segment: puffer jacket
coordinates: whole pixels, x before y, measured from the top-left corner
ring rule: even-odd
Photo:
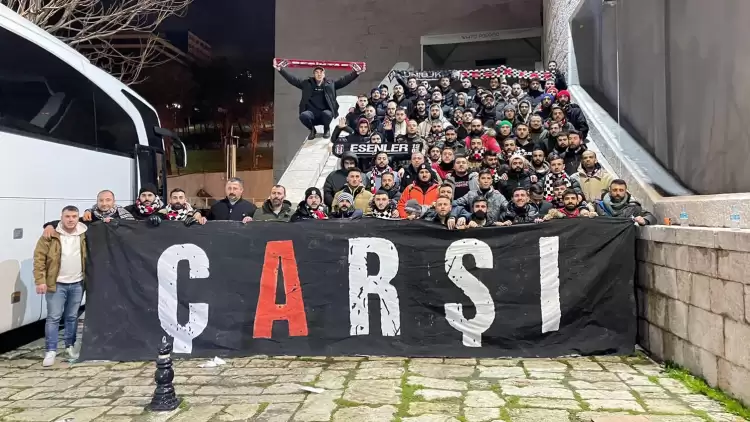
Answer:
[[[533,223],[536,219],[540,217],[535,206],[534,208],[528,204],[521,208],[512,203],[511,202],[498,221],[509,221],[515,224]]]
[[[352,159],[356,162],[358,161],[356,154],[349,152],[345,152],[342,156],[340,162],[341,168],[330,173],[326,178],[323,189],[325,205],[331,209],[335,193],[336,193],[342,189],[346,184],[346,179],[348,174],[348,170],[344,169],[343,166],[344,159],[348,158]]]
[[[315,219],[315,218],[306,205],[306,201],[304,200],[298,204],[297,209],[294,213],[290,218],[290,222],[296,222],[306,220]],[[328,209],[324,204],[320,204],[318,208],[323,213],[327,216],[328,214]]]
[[[471,213],[472,207],[475,200],[481,196],[488,200],[488,217],[495,221],[502,221],[500,218],[508,205],[508,202],[501,192],[495,189],[491,189],[485,194],[478,190],[471,191],[464,196],[455,200],[453,203],[453,210],[451,214],[452,216],[457,218],[461,216],[463,212]]]
[[[370,202],[373,196],[373,194],[363,186],[359,186],[355,188],[352,188],[346,185],[334,196],[333,202],[333,206],[331,209],[332,213],[338,213],[338,200],[340,193],[345,192],[350,193],[354,198],[354,202],[352,205],[354,209],[361,210],[365,216],[369,216],[371,213]]]

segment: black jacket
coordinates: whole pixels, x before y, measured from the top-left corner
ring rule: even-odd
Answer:
[[[576,104],[570,104],[566,105],[565,109],[567,121],[572,124],[575,129],[580,132],[582,141],[586,139],[589,131],[589,126],[586,118],[581,108]]]
[[[443,96],[443,105],[451,108],[455,108],[457,99],[457,92],[449,86],[449,87],[443,89],[441,86],[440,90]]]
[[[340,191],[346,185],[346,181],[348,170],[343,169],[343,163],[345,158],[352,158],[357,162],[358,160],[356,154],[349,152],[345,152],[341,158],[341,168],[330,173],[326,178],[323,189],[324,197],[324,203],[329,209],[332,208],[333,198],[336,192]]]
[[[510,202],[512,199],[514,190],[519,187],[527,189],[532,185],[531,178],[532,172],[527,170],[523,170],[520,172],[507,171],[507,180],[501,180],[499,183],[501,192]]]
[[[297,222],[299,221],[315,219],[306,204],[306,200],[302,200],[298,205],[296,211],[292,215],[289,222]],[[328,215],[327,209],[324,205],[320,205],[319,208],[324,214]]]
[[[333,114],[334,118],[338,117],[339,106],[336,97],[336,90],[341,89],[345,87],[355,80],[359,76],[355,71],[334,81],[327,79],[323,80],[325,98],[328,105]],[[311,97],[316,83],[314,78],[301,79],[296,77],[283,68],[279,72],[283,78],[287,80],[292,85],[302,90],[302,94],[299,106],[299,113],[304,112]]]
[[[253,217],[253,216],[257,209],[256,205],[242,198],[233,205],[231,203],[226,197],[213,205],[207,217],[210,220],[233,221],[242,221],[246,217]]]

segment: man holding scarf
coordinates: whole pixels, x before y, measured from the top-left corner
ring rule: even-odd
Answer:
[[[114,193],[109,190],[103,190],[98,193],[97,198],[97,204],[90,209],[85,211],[81,221],[87,223],[93,221],[104,221],[106,224],[113,220],[134,220],[133,215],[123,207],[116,205]],[[43,238],[49,239],[56,233],[56,229],[60,221],[56,220],[44,224]]]
[[[327,208],[322,202],[323,195],[318,187],[310,187],[305,192],[305,199],[299,203],[297,209],[291,217],[289,222],[294,222],[313,219],[316,220],[321,220],[328,219]]]
[[[178,221],[182,222],[187,226],[197,223],[201,225],[205,224],[207,220],[199,211],[194,210],[192,206],[188,203],[185,191],[177,187],[170,192],[170,201],[168,205],[157,212],[157,215],[161,217],[161,219],[169,221]]]
[[[388,192],[384,191],[377,191],[370,202],[370,207],[372,211],[372,217],[383,219],[396,219],[400,217],[399,211],[397,209],[397,202],[389,198]]]

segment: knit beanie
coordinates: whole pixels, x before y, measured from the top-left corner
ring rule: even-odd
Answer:
[[[407,201],[405,205],[405,209],[407,213],[421,213],[422,209],[421,205],[414,199],[412,199]]]
[[[316,195],[320,198],[324,198],[320,190],[316,187],[309,187],[305,192],[305,200],[307,200],[312,194]]]
[[[147,183],[143,185],[139,191],[139,196],[145,192],[149,192],[155,195],[157,195],[157,189],[155,185],[148,183]]]
[[[507,120],[503,120],[497,125],[499,129],[500,128],[504,126],[512,127],[513,126],[512,123]]]
[[[348,201],[349,203],[353,204],[354,200],[354,197],[350,194],[346,192],[341,192],[338,197],[337,204],[339,204],[344,201]]]

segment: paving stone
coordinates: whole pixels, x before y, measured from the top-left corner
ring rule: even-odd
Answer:
[[[479,366],[518,366],[522,359],[479,359]]]
[[[260,387],[252,387],[248,386],[242,387],[239,386],[235,387],[204,386],[203,386],[194,391],[196,395],[257,395],[262,393],[264,389]]]
[[[718,403],[703,395],[692,394],[690,395],[683,395],[678,397],[683,401],[691,408],[696,410],[715,413],[721,413],[725,411],[723,404]],[[652,397],[655,398],[671,398],[669,397]]]
[[[334,361],[346,362],[353,361],[355,362],[360,361],[367,359],[367,357],[363,356],[335,356],[331,358]]]
[[[144,406],[151,402],[151,398],[147,397],[122,397],[115,400],[111,405],[116,406]]]
[[[88,422],[93,420],[97,418],[112,408],[108,406],[89,406],[91,407],[80,408],[70,413],[66,414],[64,419],[71,419],[75,422]]]
[[[611,362],[622,363],[624,359],[620,356],[594,356],[593,359],[598,362]]]
[[[659,392],[638,392],[638,395],[642,398],[647,399],[645,398],[654,399],[670,399],[672,398],[666,391],[663,391]]]
[[[443,362],[447,364],[462,365],[468,365],[472,366],[477,364],[477,359],[473,358],[445,358]]]
[[[371,404],[399,404],[401,390],[400,387],[401,380],[395,379],[393,380],[354,380],[350,381],[345,391],[343,398],[356,403]]]
[[[479,377],[484,378],[521,378],[525,377],[525,373],[523,368],[519,367],[505,367],[501,366],[491,367],[487,367],[479,366]]]
[[[679,416],[657,415],[648,415],[649,422],[701,422],[705,420],[701,418],[696,416]],[[741,422],[743,419],[735,419],[731,422]]]
[[[626,373],[617,373],[620,379],[630,386],[639,385],[657,385],[650,380],[648,376],[638,374]]]
[[[218,375],[220,376],[191,376],[181,384],[213,384],[219,386],[221,385],[226,386],[235,386],[272,383],[276,381],[278,377],[276,376],[235,376],[229,377]]]
[[[155,386],[124,386],[121,390],[123,396],[131,397],[152,396],[155,390]],[[179,386],[178,384],[175,388],[178,395],[183,394],[190,394],[186,391],[194,392],[199,386]]]
[[[466,422],[482,422],[494,420],[500,416],[500,409],[496,408],[481,408],[465,407],[463,411]]]
[[[3,387],[5,388],[0,388],[0,399],[5,399],[15,395],[22,391],[21,389],[15,388],[11,388]]]
[[[528,387],[502,386],[502,391],[504,395],[523,397],[532,397],[553,398],[574,399],[573,391],[563,388],[539,387],[532,386]]]
[[[616,382],[621,380],[616,373],[609,372],[603,371],[598,372],[594,371],[582,371],[574,370],[569,373],[570,377],[579,380],[592,382],[611,381]]]
[[[113,386],[144,386],[153,385],[153,379],[149,378],[145,378],[141,377],[142,378],[128,378],[109,380],[106,385]]]
[[[650,419],[648,417],[641,415],[632,415],[628,416],[605,416],[594,418],[591,422],[650,422]]]
[[[43,399],[38,400],[34,399],[28,399],[22,400],[15,401],[13,407],[20,408],[48,408],[57,406],[61,405],[67,401],[63,400],[59,400]]]
[[[622,390],[628,390],[629,388],[627,385],[621,382],[597,382],[575,381],[570,381],[569,384],[573,387],[577,389],[590,389],[609,390],[613,391]]]
[[[732,414],[720,412],[711,412],[707,414],[710,419],[715,422],[743,422],[738,416]]]
[[[367,357],[368,362],[369,361],[396,361],[403,362],[408,360],[408,358],[403,357],[381,356],[371,356]]]
[[[181,396],[183,400],[191,405],[196,405],[213,404],[216,399],[216,396]],[[220,403],[223,404],[228,404],[226,403]]]
[[[405,364],[401,361],[366,361],[359,363],[358,367],[360,370],[367,369],[380,369],[399,368],[403,368]]]
[[[355,372],[355,379],[365,380],[374,379],[378,379],[401,378],[405,370],[400,367],[395,368],[379,368],[360,369]]]
[[[639,393],[639,394],[650,393],[663,394],[667,394],[667,391],[662,387],[653,383],[652,385],[638,385],[630,386],[630,389]]]
[[[664,413],[681,414],[691,414],[692,412],[689,408],[680,402],[676,400],[652,399],[642,399],[647,409],[652,412]]]
[[[566,374],[563,372],[548,372],[532,371],[528,371],[528,376],[531,378],[550,379],[554,379],[561,380],[566,378]]]
[[[401,418],[402,422],[460,422],[459,420],[451,416],[445,415],[431,414],[422,415],[413,417],[405,417]]]
[[[489,389],[491,388],[493,384],[492,382],[488,380],[476,379],[471,379],[473,380],[469,380],[469,385],[470,389],[476,390]]]
[[[430,401],[435,400],[442,400],[462,397],[462,393],[458,391],[443,390],[427,389],[418,389],[414,394],[415,396],[424,400]]]
[[[325,367],[328,363],[317,361],[293,361],[288,364],[289,369],[290,368],[321,368]]]
[[[526,369],[530,371],[557,372],[565,372],[569,367],[565,364],[557,361],[551,360],[541,360],[533,359],[535,360],[524,361],[523,365]]]
[[[210,405],[199,405],[197,406],[191,406],[181,412],[174,417],[169,419],[170,422],[207,422],[215,415],[224,409],[224,406]]]
[[[589,411],[585,412],[581,412],[576,415],[578,421],[585,422],[590,422],[600,419],[598,418],[617,417],[626,417],[633,416],[629,413],[623,412],[592,412]]]
[[[317,394],[310,394],[305,400],[300,408],[294,416],[294,421],[307,422],[325,422],[330,421],[332,414],[337,406],[334,400],[339,399],[342,395],[343,391],[339,390],[332,390]]]
[[[515,422],[569,422],[570,420],[568,412],[564,410],[552,410],[530,409],[512,409],[509,411],[510,415],[510,421]]]
[[[220,421],[226,421],[230,422],[239,421],[246,421],[253,417],[258,411],[260,407],[260,404],[233,404],[225,407],[222,413],[219,414],[214,418]]]
[[[634,373],[638,372],[632,367],[624,363],[620,363],[602,362],[601,365],[607,370],[611,372],[619,372]]]
[[[0,378],[0,387],[13,387],[17,388],[26,387],[32,387],[46,382],[48,378],[30,377],[23,377],[19,378]]]
[[[390,406],[371,407],[361,406],[359,407],[351,407],[341,408],[336,411],[333,416],[333,422],[350,422],[354,421],[361,422],[380,422],[392,420],[396,412],[396,407]]]
[[[589,360],[577,359],[570,359],[565,361],[571,366],[573,370],[580,371],[602,371],[603,369],[601,365],[595,362]]]
[[[555,409],[580,410],[581,407],[579,402],[575,400],[556,399],[534,398],[521,397],[518,403],[522,406]]]
[[[410,359],[410,364],[441,364],[444,362],[443,358],[414,358]]]
[[[82,398],[75,401],[67,405],[73,407],[99,407],[106,406],[114,400],[107,398]]]
[[[328,365],[326,369],[329,370],[351,370],[357,368],[358,364],[358,362],[336,362]]]
[[[420,402],[414,401],[409,403],[408,412],[411,415],[418,415],[427,413],[434,414],[432,413],[438,414],[457,415],[460,411],[460,405],[456,403],[436,402]]]
[[[298,361],[282,360],[262,359],[260,360],[252,360],[248,362],[243,366],[246,368],[280,368],[291,367],[291,363],[295,363]],[[323,362],[313,362],[314,365],[323,365]]]
[[[300,384],[284,383],[279,384],[274,384],[262,390],[262,395],[269,395],[267,394],[278,395],[300,393],[304,392],[300,388]],[[236,394],[243,394],[241,393],[233,393]]]
[[[505,406],[505,401],[492,391],[469,391],[466,396],[464,403],[464,405],[468,407],[485,408],[492,408]]]
[[[597,390],[579,390],[575,391],[585,400],[592,399],[600,399],[604,400],[608,399],[617,400],[635,400],[636,398],[628,391],[619,391]]]
[[[107,415],[139,415],[145,412],[144,407],[140,406],[117,406],[112,408],[107,413]]]
[[[326,370],[320,374],[315,384],[318,388],[333,389],[343,389],[346,381],[346,377],[349,373],[345,371],[336,371]]]
[[[31,387],[33,388],[28,388],[20,390],[16,390],[19,392],[6,398],[14,401],[28,399],[33,397],[40,399],[45,397],[35,397],[36,396],[41,393],[48,392],[47,388],[39,387]]]
[[[591,409],[596,410],[608,409],[617,410],[630,410],[640,412],[646,412],[639,403],[634,400],[618,400],[606,399],[604,400],[594,399],[591,400],[585,400],[589,405]]]
[[[662,374],[662,370],[659,366],[652,364],[647,365],[632,365],[632,367],[645,375],[650,376],[658,376]]]
[[[317,377],[317,375],[282,375],[277,377],[277,382],[289,382],[304,383],[313,382]]]
[[[466,381],[450,380],[413,376],[409,376],[407,379],[407,384],[417,386],[433,389],[464,391],[468,389]]]
[[[245,395],[239,396],[219,396],[214,399],[212,403],[219,405],[244,404],[275,403],[300,403],[306,398],[305,394],[294,394],[274,395],[268,394],[270,395],[265,395],[249,396]]]
[[[102,387],[78,387],[78,389],[83,388],[94,388],[85,395],[88,397],[109,397],[119,393],[124,389],[120,387],[100,386]],[[179,390],[180,386],[177,387]]]
[[[501,379],[496,382],[502,387],[510,386],[517,387],[536,387],[559,388],[568,388],[559,380],[537,379],[517,378],[512,379]]]
[[[474,367],[459,365],[435,364],[410,364],[409,367],[410,372],[411,372],[428,377],[437,378],[463,378],[472,376],[475,370]]]
[[[255,420],[257,422],[286,422],[290,420],[299,405],[298,403],[274,403],[268,405],[261,414],[258,415]]]
[[[664,388],[671,392],[675,394],[689,394],[692,392],[685,387],[682,383],[676,380],[668,378],[660,378],[658,381]]]
[[[53,408],[43,408],[27,409],[17,413],[12,413],[12,421],[24,421],[35,422],[37,421],[42,422],[53,421],[62,416],[75,410],[71,408],[65,408],[55,407]]]

